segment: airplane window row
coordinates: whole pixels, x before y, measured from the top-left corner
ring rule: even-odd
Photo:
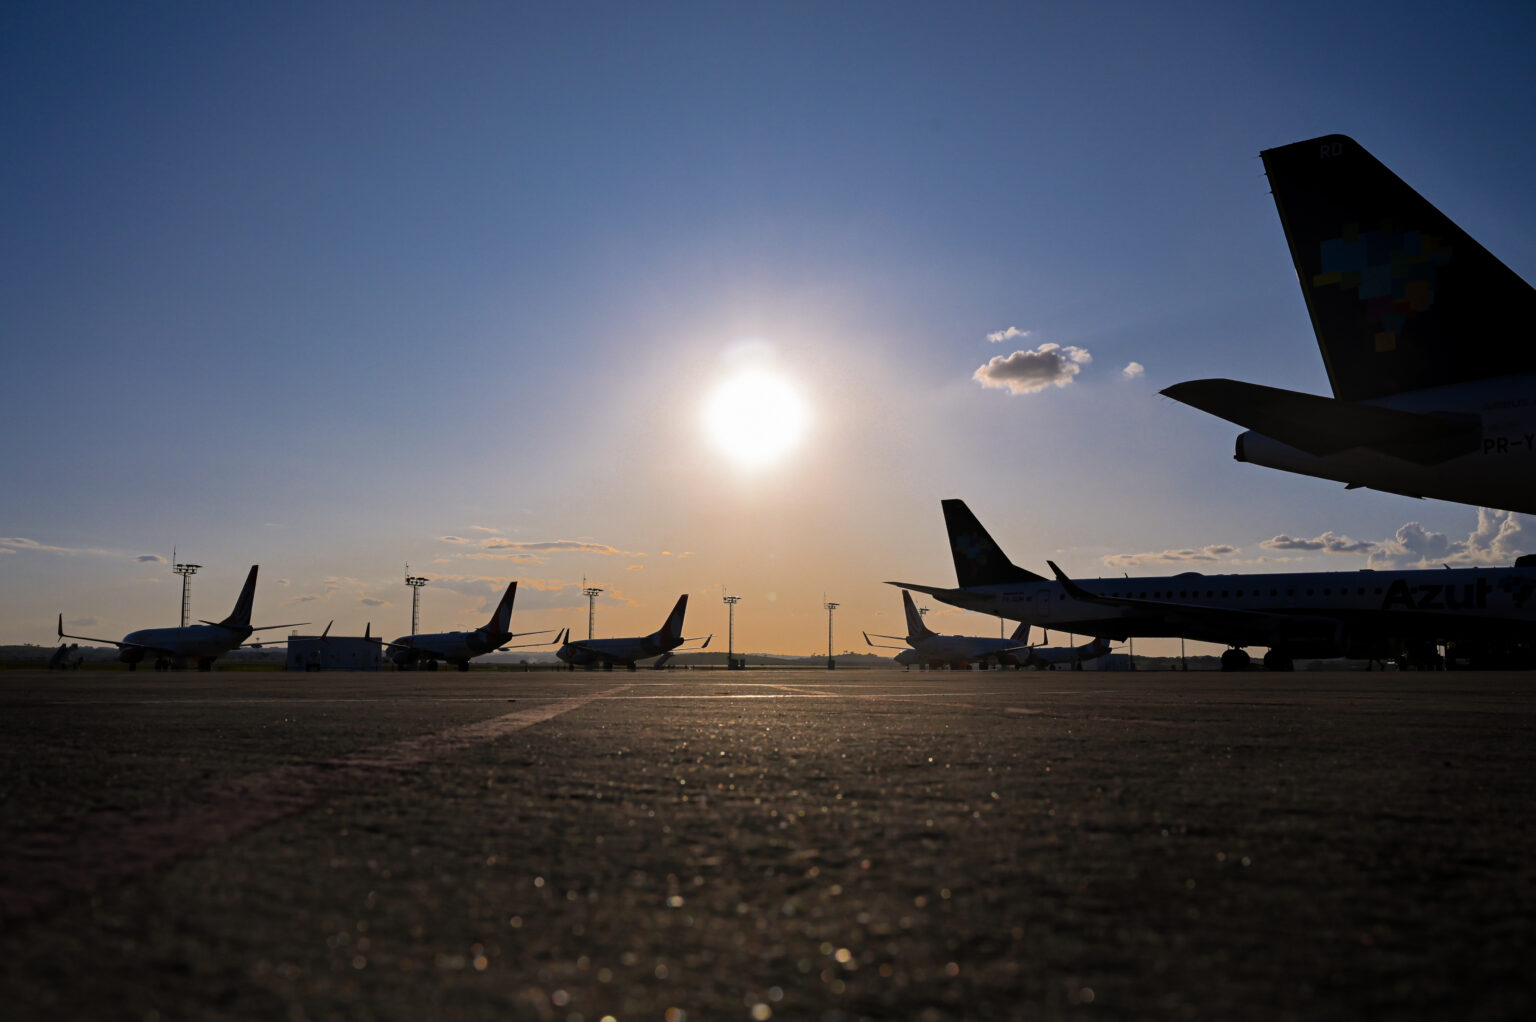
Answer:
[[[1201,598],[1200,590],[1167,591],[1113,592],[1108,595],[1115,598],[1146,599]],[[1261,597],[1265,594],[1261,589],[1240,590],[1220,590],[1219,595],[1223,598],[1252,596]],[[1355,596],[1367,596],[1367,587],[1356,587]],[[1215,590],[1208,590],[1204,594],[1205,598],[1215,599],[1219,592]],[[1322,596],[1333,596],[1335,590],[1331,587],[1321,589]],[[1338,587],[1338,595],[1343,596],[1351,595],[1348,587]],[[1299,592],[1294,588],[1288,588],[1285,592],[1286,597],[1295,597]],[[1311,597],[1318,594],[1318,589],[1307,588],[1304,595]],[[1275,587],[1268,591],[1269,597],[1279,597],[1280,591]],[[1372,590],[1375,596],[1384,595],[1383,587],[1377,586]],[[1066,593],[1060,593],[1057,600],[1066,600]],[[1033,602],[1033,596],[1025,596],[1025,602]],[[1048,596],[1042,596],[1042,600],[1047,600]]]

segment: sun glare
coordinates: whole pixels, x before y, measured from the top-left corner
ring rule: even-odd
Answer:
[[[733,377],[717,387],[707,401],[704,410],[704,427],[710,444],[743,466],[758,466],[776,461],[799,443],[809,422],[809,410],[798,392],[781,376],[760,370],[750,370]]]

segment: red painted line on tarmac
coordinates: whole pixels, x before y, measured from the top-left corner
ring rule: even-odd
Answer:
[[[169,801],[134,811],[104,811],[15,837],[0,853],[0,921],[15,922],[41,914],[67,895],[87,894],[104,884],[146,872],[337,797],[377,784],[405,770],[509,735],[628,689],[628,684],[591,695],[566,699],[312,764],[286,766],[205,786]]]

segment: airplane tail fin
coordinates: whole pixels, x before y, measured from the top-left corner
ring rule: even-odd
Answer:
[[[903,589],[902,592],[908,632],[907,638],[909,642],[914,643],[930,637],[937,633],[926,627],[918,610],[908,590]]]
[[[234,609],[229,616],[219,622],[221,626],[250,629],[255,589],[259,566],[253,564],[245,582]]]
[[[979,522],[962,499],[945,499],[942,503],[958,584],[960,588],[1016,582],[1045,581],[1042,577],[1013,564]]]
[[[514,604],[517,585],[517,581],[513,580],[509,584],[489,621],[482,629],[493,636],[504,636],[510,632],[510,620]]]
[[[1027,645],[1030,631],[1030,624],[1021,622],[1010,637],[1010,640],[1023,645]]]
[[[683,641],[683,625],[688,597],[686,593],[680,596],[661,629],[656,635],[662,641],[677,643]]]
[[[1331,135],[1264,151],[1261,155],[1335,397],[1357,402],[1418,389],[1491,377],[1536,372],[1536,349],[1524,341],[1536,303],[1536,290],[1355,142],[1344,135]],[[1478,358],[1466,357],[1467,343],[1478,345]]]

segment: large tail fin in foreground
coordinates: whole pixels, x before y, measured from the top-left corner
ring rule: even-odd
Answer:
[[[1498,376],[1536,372],[1536,348],[1527,341],[1536,312],[1536,290],[1349,137],[1334,134],[1265,151],[1261,155],[1335,397],[1355,402],[1422,388]]]
[[[254,595],[259,565],[252,565],[234,609],[225,619],[218,623],[223,627],[250,629]]]
[[[1014,565],[980,524],[962,499],[945,499],[942,503],[958,584],[960,588],[1018,582],[1045,581],[1041,576]]]

